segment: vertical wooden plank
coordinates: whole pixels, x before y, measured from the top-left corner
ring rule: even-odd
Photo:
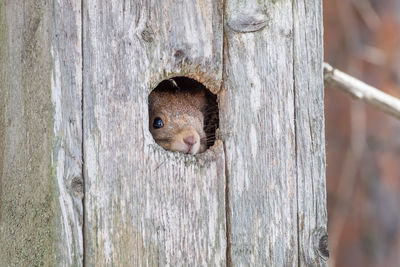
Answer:
[[[79,13],[80,3],[64,1],[62,4],[50,1],[19,1],[0,1],[0,67],[1,71],[0,86],[0,145],[0,182],[1,186],[0,203],[0,266],[55,266],[56,264],[66,266],[81,266],[83,249],[81,221],[82,217],[82,206],[80,198],[75,196],[74,186],[70,182],[76,177],[80,177],[81,137],[80,84],[80,17]]]
[[[53,265],[55,249],[52,242],[55,235],[54,198],[54,189],[51,177],[51,121],[50,81],[51,65],[50,46],[51,38],[50,34],[49,10],[44,3],[24,3],[24,1],[1,1],[1,66],[3,74],[1,82],[2,125],[2,161],[1,178],[2,190],[1,194],[0,251],[0,266]]]
[[[266,264],[270,266],[297,266],[298,251],[296,205],[296,173],[294,113],[292,24],[291,1],[244,1],[227,0],[226,11],[227,20],[225,30],[227,38],[225,46],[226,68],[225,89],[221,97],[221,131],[225,138],[229,193],[230,258],[233,265],[253,266]],[[248,28],[248,25],[259,25],[259,28]]]
[[[61,266],[83,266],[83,193],[82,154],[82,30],[81,2],[74,0],[63,1],[54,1],[53,34],[51,53],[52,57],[51,96],[53,108],[53,125],[52,168],[55,181],[57,208],[56,224],[58,228],[55,242],[59,245],[56,261]]]
[[[317,219],[318,223],[310,223],[304,228],[304,220],[312,221],[315,217],[315,206],[320,213],[326,210],[324,198],[324,157],[323,122],[322,76],[317,65],[322,63],[322,46],[318,29],[313,46],[307,47],[311,41],[306,40],[300,44],[298,32],[300,28],[320,29],[322,21],[321,17],[311,15],[319,12],[320,1],[312,1],[307,6],[309,19],[298,21],[302,14],[292,5],[298,1],[248,1],[227,0],[225,12],[226,19],[225,28],[226,39],[225,46],[225,89],[220,96],[221,110],[221,133],[224,138],[227,164],[229,198],[228,223],[230,240],[229,257],[232,265],[245,265],[290,266],[324,264],[312,254],[315,247],[312,235],[327,223],[322,219]],[[298,114],[311,109],[319,114],[312,114],[313,121],[305,129],[297,119],[306,120]],[[301,45],[301,51],[309,53],[317,53],[317,58],[308,57],[299,51],[296,45]],[[309,81],[309,90],[295,82],[300,79]],[[314,64],[307,72],[301,72],[299,65]],[[304,176],[303,172],[313,172],[313,179]],[[309,138],[305,130],[311,130],[314,134],[314,138]],[[313,166],[303,166],[312,162]]]
[[[299,249],[299,263],[303,266],[327,266],[326,261],[328,257],[327,244],[326,182],[325,146],[324,131],[324,110],[323,57],[322,1],[303,1],[293,0],[294,65],[295,105],[296,141],[297,171],[298,213]]]
[[[176,266],[181,265],[201,266],[214,265],[220,266],[225,264],[226,237],[225,226],[225,188],[224,153],[220,142],[211,150],[195,157],[165,151],[154,142],[148,128],[148,111],[147,98],[150,91],[163,79],[177,75],[185,75],[197,79],[215,92],[219,89],[222,77],[222,12],[221,1],[123,1],[84,1],[84,146],[85,180],[85,262],[88,266],[125,265],[135,266],[144,265]]]

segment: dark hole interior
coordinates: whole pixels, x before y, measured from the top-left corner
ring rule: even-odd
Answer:
[[[216,131],[219,125],[219,116],[217,100],[217,96],[209,91],[202,83],[190,78],[182,76],[164,80],[158,84],[156,88],[150,94],[157,94],[157,99],[163,97],[170,97],[170,94],[174,94],[174,96],[182,98],[177,100],[175,99],[173,104],[174,106],[170,109],[176,109],[177,107],[183,111],[179,116],[184,116],[189,114],[193,114],[193,109],[197,109],[196,105],[191,105],[192,102],[198,100],[202,103],[199,109],[201,112],[201,119],[203,123],[203,129],[206,137],[201,140],[206,146],[207,149],[215,143]],[[151,101],[149,96],[149,113],[152,114],[152,109],[157,109],[157,103],[163,103],[163,107],[165,108],[165,102],[155,101]],[[150,118],[149,126],[150,128],[154,127],[158,128],[160,122],[154,121],[154,118]],[[165,147],[157,141],[154,133],[152,132],[154,138],[161,146]],[[164,139],[159,142],[167,142],[169,141]],[[170,130],[166,126],[164,130]],[[193,98],[197,98],[197,100],[193,100]],[[197,114],[196,117],[200,117]],[[175,129],[171,129],[173,132]]]

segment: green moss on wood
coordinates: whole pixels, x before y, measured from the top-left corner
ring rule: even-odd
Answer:
[[[50,5],[44,1],[38,1],[26,2],[24,8],[14,8],[19,3],[9,2],[6,6],[2,0],[0,6],[0,23],[1,57],[0,66],[4,74],[1,79],[2,93],[7,95],[6,102],[2,103],[2,117],[1,125],[6,125],[0,135],[4,145],[0,147],[0,152],[3,156],[1,175],[2,186],[1,197],[0,248],[0,266],[55,266],[55,207],[54,180],[51,175],[52,110],[51,103],[51,71],[52,67],[50,51],[51,47],[50,24],[42,21],[51,18]],[[8,45],[7,35],[19,41],[20,49]],[[15,23],[15,18],[24,16],[23,25]],[[13,70],[8,69],[11,65]]]
[[[0,1],[0,88],[6,88],[5,71],[4,67],[6,62],[5,60],[7,56],[7,44],[8,40],[7,35],[7,29],[5,21],[5,14],[4,5],[3,1]],[[3,163],[4,139],[5,129],[6,125],[5,124],[5,108],[6,94],[5,90],[0,90],[0,224],[2,220],[1,218],[2,212],[1,213],[2,205],[2,185]]]

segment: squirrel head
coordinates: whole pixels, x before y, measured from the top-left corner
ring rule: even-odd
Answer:
[[[179,151],[188,154],[197,154],[205,151],[207,147],[207,138],[204,129],[204,112],[207,106],[207,101],[204,90],[197,88],[190,88],[190,90],[181,90],[174,80],[170,79],[163,82],[165,84],[153,90],[149,96],[149,128],[157,144],[161,145],[165,149],[173,151]]]

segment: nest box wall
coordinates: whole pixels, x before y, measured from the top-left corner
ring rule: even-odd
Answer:
[[[276,0],[255,1],[217,0],[153,1],[69,1],[28,4],[21,1],[0,1],[0,62],[2,74],[0,97],[0,183],[1,233],[0,262],[21,264],[32,261],[46,265],[141,265],[268,265],[273,266],[326,265],[326,251],[320,241],[326,239],[325,163],[323,106],[322,45],[322,20],[321,1]],[[151,89],[161,81],[176,76],[185,76],[197,80],[218,96],[220,115],[218,139],[213,147],[204,153],[194,156],[169,152],[156,145],[148,129],[148,109],[147,98]],[[35,247],[36,255],[27,258],[30,239],[45,245]],[[19,214],[9,212],[21,204],[26,204]],[[15,152],[14,147],[23,143],[25,153]],[[32,217],[42,228],[28,227]],[[39,192],[30,189],[39,180]],[[44,202],[50,208],[41,209]]]

